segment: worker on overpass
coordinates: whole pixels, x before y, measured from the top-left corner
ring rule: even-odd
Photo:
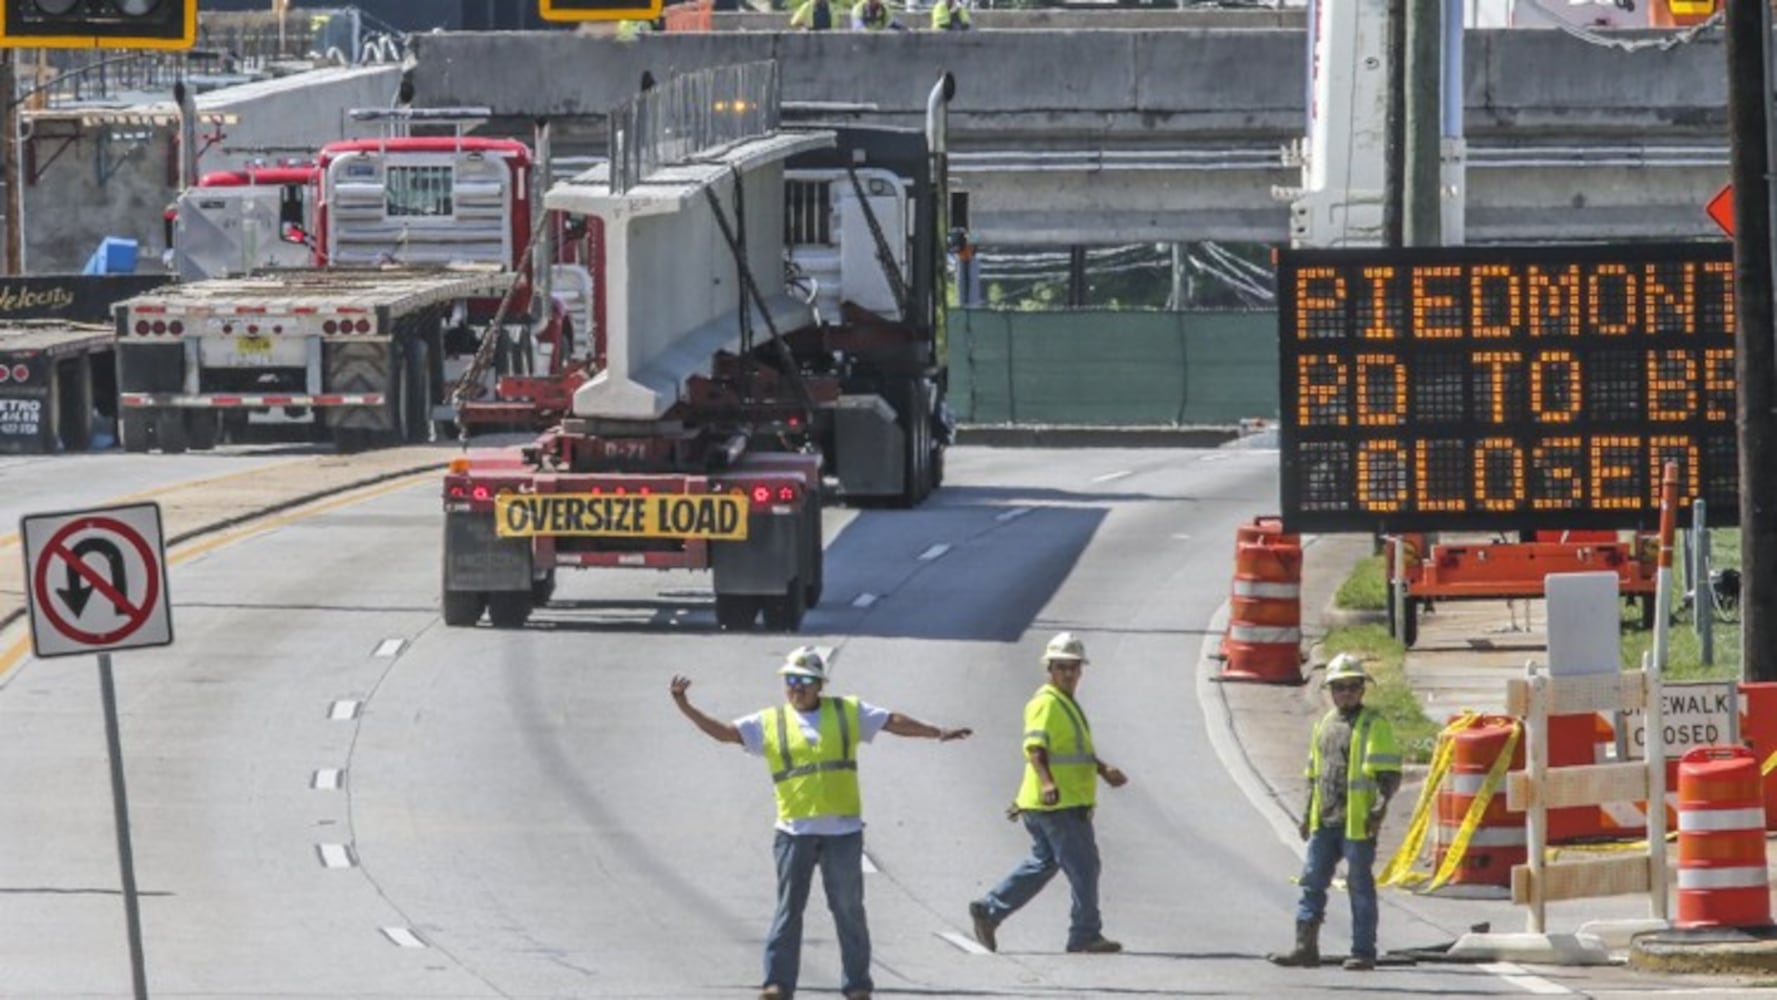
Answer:
[[[1327,902],[1327,890],[1339,860],[1344,857],[1353,924],[1352,949],[1342,967],[1357,971],[1373,969],[1377,954],[1378,901],[1373,872],[1377,838],[1390,800],[1400,786],[1402,761],[1389,720],[1362,702],[1368,677],[1356,655],[1342,652],[1329,663],[1324,682],[1334,706],[1313,728],[1307,770],[1308,800],[1298,831],[1307,844],[1295,925],[1295,949],[1268,957],[1279,966],[1314,967],[1320,964],[1318,937]]]
[[[966,31],[972,28],[970,12],[963,0],[935,0],[932,7],[930,24],[933,30],[946,31]]]
[[[873,31],[892,30],[904,30],[903,26],[895,19],[882,0],[860,0],[852,9],[852,30]]]
[[[687,697],[691,679],[675,675],[669,685],[675,704],[700,730],[719,742],[738,744],[748,753],[765,759],[775,788],[777,807],[775,846],[777,893],[776,910],[764,950],[764,983],[759,1000],[789,1000],[798,984],[803,913],[818,865],[841,951],[843,996],[848,1000],[868,1000],[873,989],[863,883],[863,827],[856,757],[859,744],[871,742],[879,731],[946,742],[971,736],[970,728],[941,728],[874,706],[855,697],[822,697],[829,668],[818,650],[805,646],[792,651],[778,671],[785,683],[785,703],[730,722],[719,721],[694,706]]]
[[[791,27],[815,31],[824,31],[833,28],[833,12],[830,0],[806,0],[793,14],[790,23]]]
[[[1124,773],[1097,757],[1089,723],[1075,696],[1086,660],[1084,643],[1070,632],[1061,632],[1049,641],[1042,657],[1049,679],[1025,706],[1023,732],[1024,776],[1009,817],[1021,817],[1032,842],[1031,854],[983,897],[969,904],[975,938],[990,951],[997,951],[996,927],[1037,895],[1059,870],[1066,875],[1072,892],[1067,952],[1106,953],[1121,951],[1121,944],[1103,936],[1098,897],[1100,859],[1092,825],[1098,778],[1117,789],[1128,782]]]

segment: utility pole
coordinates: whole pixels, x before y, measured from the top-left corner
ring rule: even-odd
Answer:
[[[1383,244],[1389,247],[1404,246],[1404,211],[1403,207],[1406,169],[1406,12],[1408,0],[1387,0],[1387,93],[1384,194],[1383,205]]]
[[[1777,579],[1777,481],[1767,474],[1777,460],[1777,442],[1772,435],[1777,401],[1777,344],[1773,343],[1773,267],[1769,139],[1770,76],[1768,62],[1771,26],[1768,0],[1728,0],[1726,18],[1731,175],[1735,196],[1736,380],[1742,574],[1742,616],[1741,645],[1743,678],[1751,682],[1777,679]]]
[[[0,181],[3,181],[6,199],[4,218],[4,266],[6,275],[22,274],[22,183],[19,156],[19,105],[17,99],[15,48],[0,49],[0,100],[4,100],[4,109],[0,116],[0,163]]]
[[[1442,0],[1406,0],[1404,85],[1405,147],[1403,170],[1402,233],[1405,246],[1439,246],[1443,244],[1441,197],[1442,46]]]

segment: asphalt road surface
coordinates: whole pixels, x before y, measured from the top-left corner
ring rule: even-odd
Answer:
[[[1001,998],[1517,994],[1549,983],[1472,966],[1424,965],[1357,974],[1274,969],[1261,956],[1288,943],[1298,857],[1248,802],[1211,749],[1194,682],[1204,626],[1227,596],[1235,524],[1275,508],[1275,451],[1043,451],[963,448],[951,453],[948,485],[917,511],[827,511],[827,594],[799,635],[717,633],[706,577],[687,573],[563,573],[554,602],[521,631],[444,628],[436,612],[440,525],[432,486],[402,488],[172,559],[176,645],[117,654],[116,669],[149,983],[157,998],[687,998],[753,996],[772,902],[771,792],[764,764],[699,733],[673,709],[666,686],[676,672],[693,677],[692,700],[719,717],[734,718],[782,698],[773,667],[801,642],[837,647],[834,690],[976,735],[958,744],[882,736],[861,755],[877,996]],[[128,998],[131,984],[94,660],[90,656],[0,665],[0,998]],[[1042,679],[1037,653],[1062,628],[1083,634],[1091,660],[1080,693],[1104,757],[1130,774],[1130,786],[1100,793],[1106,933],[1127,945],[1121,956],[1064,955],[1067,891],[1061,880],[1001,928],[999,955],[971,946],[965,905],[1019,860],[1028,841],[1002,814],[1018,781],[1022,704]],[[836,997],[839,971],[832,926],[817,892],[808,916],[801,995]],[[1447,942],[1456,931],[1388,908],[1384,947]],[[49,506],[78,507],[128,491],[68,472]],[[1349,938],[1339,896],[1326,934],[1330,948]]]

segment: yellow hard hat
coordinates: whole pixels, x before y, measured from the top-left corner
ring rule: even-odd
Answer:
[[[1361,660],[1354,653],[1339,653],[1328,663],[1323,683],[1330,684],[1344,680],[1357,680],[1368,682],[1372,679],[1363,669]]]
[[[801,646],[787,654],[784,664],[778,670],[778,675],[789,676],[804,676],[824,681],[826,677],[826,663],[818,650],[811,646]]]
[[[1041,661],[1046,665],[1053,661],[1064,660],[1078,661],[1082,664],[1087,663],[1083,641],[1071,632],[1062,632],[1057,634],[1047,643]]]

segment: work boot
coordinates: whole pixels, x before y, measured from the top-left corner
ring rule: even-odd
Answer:
[[[769,984],[763,987],[759,995],[759,1000],[788,1000],[789,994],[776,984]]]
[[[969,912],[972,922],[974,936],[979,943],[990,952],[997,952],[996,926],[985,904],[978,901],[969,903]]]
[[[1342,968],[1347,971],[1369,971],[1375,969],[1375,960],[1373,956],[1369,956],[1353,954],[1342,962]]]
[[[1119,942],[1108,939],[1101,935],[1080,945],[1067,947],[1067,951],[1071,953],[1088,953],[1101,954],[1116,953],[1122,951],[1122,946]]]
[[[1320,957],[1318,947],[1319,921],[1306,921],[1298,920],[1295,925],[1295,948],[1289,953],[1272,953],[1267,956],[1268,960],[1277,965],[1285,967],[1315,967],[1319,965]]]

